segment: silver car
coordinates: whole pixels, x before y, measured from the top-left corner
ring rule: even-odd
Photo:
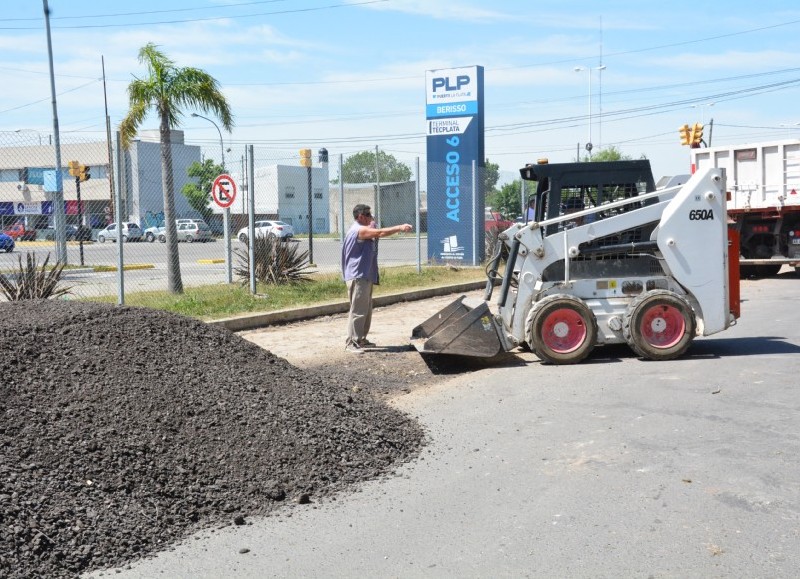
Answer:
[[[291,240],[294,234],[292,225],[276,220],[260,220],[255,222],[255,237],[274,237],[283,241],[287,241]],[[237,239],[243,243],[248,243],[248,227],[240,229],[237,235]]]
[[[97,235],[97,241],[103,243],[107,240],[116,242],[121,232],[122,242],[140,241],[143,237],[143,233],[139,225],[133,222],[123,222],[120,227],[115,223],[111,223],[105,228],[99,231]]]
[[[196,241],[205,242],[212,240],[212,235],[210,227],[204,221],[194,220],[180,220],[176,223],[177,231],[177,240],[191,243]],[[158,236],[159,241],[163,243],[167,241],[165,232],[161,232]]]
[[[150,227],[144,230],[144,240],[150,242],[154,242],[159,236],[159,235],[165,231],[165,227],[166,226],[162,225]]]

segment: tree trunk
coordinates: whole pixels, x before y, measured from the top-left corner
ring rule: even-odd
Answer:
[[[160,137],[164,210],[167,259],[167,267],[168,289],[171,294],[183,294],[183,286],[181,276],[178,248],[177,229],[175,217],[174,184],[171,144],[171,133],[168,118],[168,111],[160,111]]]

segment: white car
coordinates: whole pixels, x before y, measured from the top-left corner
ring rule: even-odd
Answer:
[[[153,226],[148,228],[144,230],[144,240],[150,242],[154,242],[165,230],[164,224],[159,226]]]
[[[293,227],[285,222],[274,220],[260,220],[255,222],[255,237],[274,237],[284,241],[290,241],[294,234]],[[240,229],[237,235],[237,239],[243,243],[248,243],[249,228],[245,227]]]
[[[121,223],[122,237],[123,242],[139,241],[143,238],[143,233],[140,227],[135,222],[125,222]],[[111,223],[105,228],[99,231],[97,235],[97,241],[103,244],[106,240],[117,241],[120,228],[117,227],[117,223]]]

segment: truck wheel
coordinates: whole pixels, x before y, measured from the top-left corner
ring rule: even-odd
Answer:
[[[241,243],[247,244],[248,242],[248,238],[246,234],[242,233],[243,234],[240,234],[238,238]]]
[[[680,356],[686,352],[694,338],[696,331],[696,318],[691,306],[685,298],[669,290],[652,290],[637,297],[629,306],[623,319],[623,336],[633,351],[642,358],[653,360],[669,360]]]
[[[155,235],[151,232],[147,232],[145,236],[145,240],[148,242],[152,242],[151,243],[155,241]]]
[[[586,358],[595,346],[597,335],[596,318],[587,304],[579,298],[568,294],[555,294],[544,298],[533,306],[528,316],[526,340],[535,354],[544,362],[564,365],[577,363]]]

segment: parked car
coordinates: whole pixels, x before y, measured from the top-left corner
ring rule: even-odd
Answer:
[[[212,240],[211,228],[203,221],[196,221],[177,223],[177,235],[178,241],[185,241],[190,243],[195,241],[206,242]]]
[[[503,217],[501,213],[496,211],[492,211],[491,208],[487,208],[485,212],[485,231],[488,232],[493,230],[498,231],[504,231],[515,223]]]
[[[0,233],[0,251],[4,251],[9,253],[14,250],[15,246],[15,242],[12,237],[4,233]]]
[[[260,220],[255,222],[255,237],[276,237],[283,241],[290,241],[294,234],[293,227],[290,225],[281,221],[273,220]],[[245,227],[240,229],[237,235],[237,239],[243,243],[247,243],[249,228]]]
[[[1,232],[9,236],[18,241],[32,241],[37,239],[37,231],[34,229],[27,229],[24,223],[21,222],[13,224]]]
[[[215,221],[209,224],[212,233],[212,236],[222,238],[220,237],[224,237],[224,223],[220,221]]]
[[[155,226],[149,227],[144,230],[144,240],[150,242],[154,242],[165,230],[165,225]]]
[[[176,228],[177,240],[191,243],[196,241],[205,242],[213,240],[210,227],[203,220],[179,220],[180,222],[176,224]],[[162,243],[166,243],[166,233],[163,229],[158,235],[157,239]]]
[[[66,227],[66,239],[69,241],[90,241],[92,238],[92,232],[91,228],[85,225],[79,225],[68,224]]]
[[[121,235],[123,242],[140,241],[143,237],[143,233],[140,227],[135,222],[123,222],[120,228],[117,227],[117,223],[112,223],[102,230],[97,233],[97,242],[103,243],[107,240],[112,241],[117,241],[119,231],[121,228]]]

